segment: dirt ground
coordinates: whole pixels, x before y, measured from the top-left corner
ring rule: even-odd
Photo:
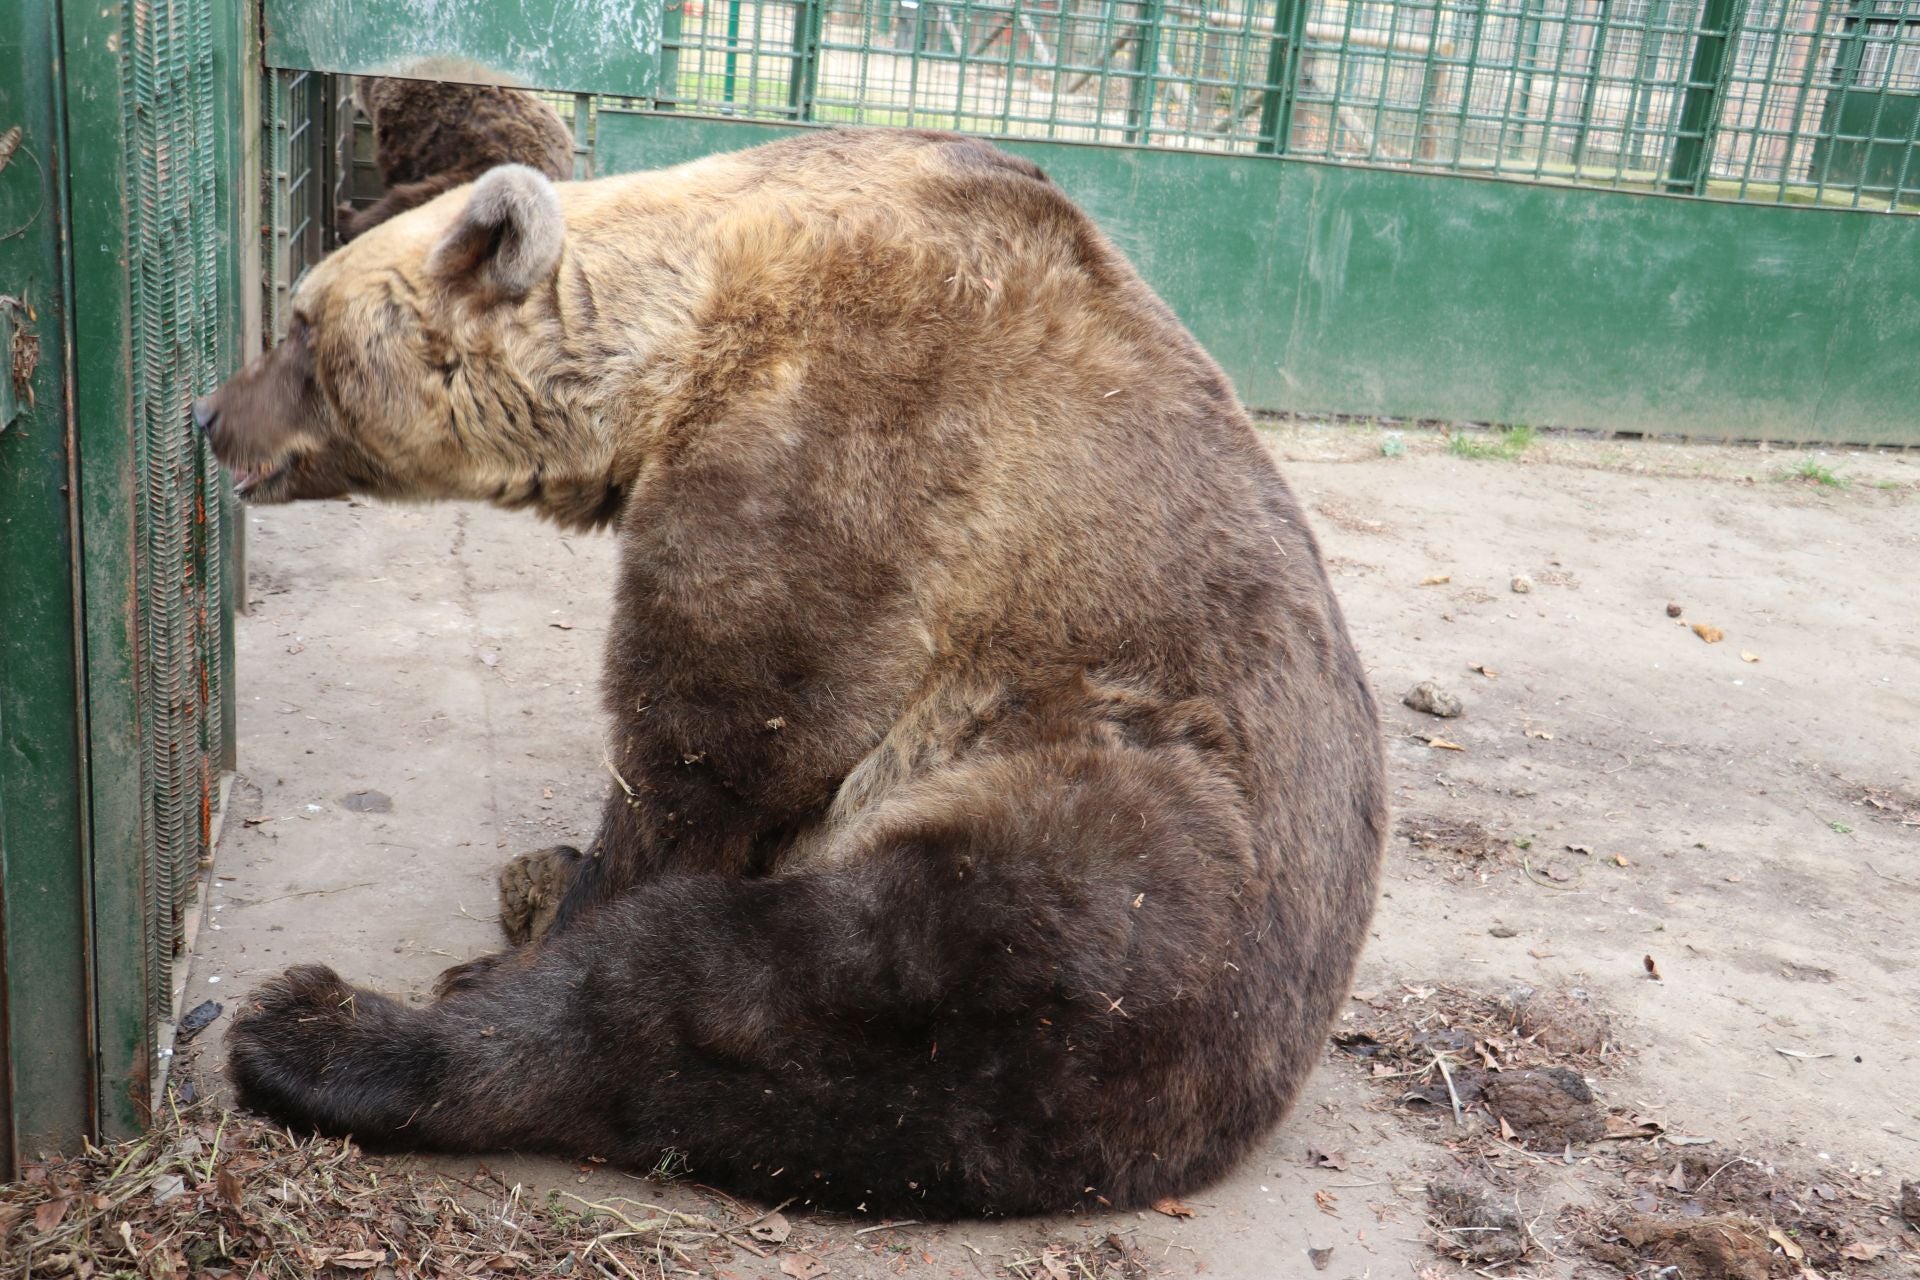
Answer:
[[[1152,1272],[1223,1277],[1658,1274],[1669,1280],[1755,1273],[1671,1250],[1639,1228],[1594,1227],[1615,1212],[1657,1210],[1719,1222],[1717,1194],[1762,1170],[1810,1200],[1850,1206],[1822,1254],[1799,1228],[1782,1229],[1806,1257],[1759,1238],[1759,1272],[1920,1276],[1920,1230],[1900,1223],[1897,1185],[1920,1172],[1920,453],[1821,454],[1841,486],[1789,475],[1809,454],[1543,436],[1513,458],[1459,458],[1436,434],[1290,425],[1267,434],[1312,515],[1383,709],[1398,823],[1380,912],[1347,1024],[1292,1119],[1230,1180],[1190,1199],[1191,1218],[1148,1213],[930,1228],[801,1216],[785,1252],[737,1254],[719,1276],[780,1277],[782,1260],[802,1248],[841,1276],[1066,1276]],[[356,983],[421,994],[444,967],[498,947],[492,876],[511,852],[589,837],[603,788],[597,683],[614,545],[480,507],[407,509],[336,503],[250,512],[251,612],[239,621],[240,767],[186,999],[226,1003],[289,963],[324,959]],[[1457,1017],[1447,1000],[1504,996],[1518,987],[1559,994],[1605,1016],[1605,1035],[1562,1054],[1610,1136],[1576,1143],[1532,1141],[1518,1101],[1480,1103],[1462,1068],[1549,1060],[1550,1035]],[[502,1155],[445,1167],[487,1166],[530,1190],[709,1207],[696,1170],[665,1187],[618,1170]],[[1518,1257],[1452,1246],[1505,1236],[1429,1205],[1430,1186],[1470,1177],[1518,1211]],[[216,1088],[225,1015],[181,1054],[178,1077]],[[1403,706],[1402,694],[1429,679],[1465,706],[1447,720]]]

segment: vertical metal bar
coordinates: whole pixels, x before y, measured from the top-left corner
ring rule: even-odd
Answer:
[[[1706,0],[1695,45],[1670,167],[1664,186],[1670,191],[1703,195],[1706,187],[1712,151],[1712,141],[1721,98],[1732,63],[1731,52],[1746,6],[1746,0]]]
[[[797,0],[794,19],[793,60],[790,68],[788,91],[788,113],[794,120],[805,121],[813,119],[817,86],[822,0]]]
[[[736,94],[736,83],[742,0],[729,0],[723,82],[723,99],[730,105],[734,103]]]
[[[73,176],[62,133],[66,91],[57,0],[24,0],[0,9],[0,123],[19,127],[0,253],[0,288],[10,330],[39,338],[39,357],[13,407],[19,416],[0,424],[0,592],[6,642],[0,650],[0,954],[0,1179],[11,1179],[44,1149],[76,1148],[94,1120],[93,1035],[89,991],[88,832],[84,639],[72,429],[71,304],[67,190]],[[35,180],[42,184],[37,214],[25,198]],[[130,929],[139,963],[137,913]],[[21,166],[40,171],[15,184]]]
[[[1259,134],[1255,149],[1264,154],[1286,154],[1289,147],[1300,62],[1300,44],[1303,37],[1308,0],[1276,0],[1273,33],[1269,46]]]
[[[152,1065],[147,917],[150,880],[157,874],[148,857],[147,779],[143,777],[143,715],[140,684],[141,632],[134,586],[138,559],[138,442],[128,425],[134,418],[132,254],[124,252],[74,254],[70,268],[74,365],[89,371],[71,384],[79,527],[85,550],[79,575],[86,646],[85,681],[90,912],[97,1131],[114,1138],[135,1132],[145,1116]],[[71,238],[73,244],[128,245],[130,208],[128,149],[129,88],[123,60],[128,6],[61,0],[69,153]]]
[[[1158,92],[1157,79],[1161,31],[1165,10],[1165,0],[1141,0],[1139,26],[1135,41],[1134,72],[1127,129],[1124,136],[1127,142],[1143,145],[1151,140],[1152,116]]]
[[[1517,53],[1520,70],[1518,77],[1519,87],[1519,149],[1524,152],[1527,146],[1528,121],[1532,115],[1534,72],[1537,66],[1541,24],[1540,8],[1546,0],[1522,0],[1522,13]],[[1545,146],[1543,129],[1542,151]]]
[[[667,0],[663,12],[662,30],[659,61],[652,95],[656,108],[674,109],[681,102],[680,77],[680,58],[683,41],[684,15],[684,0]]]
[[[575,156],[575,175],[577,179],[591,179],[594,174],[593,139],[592,131],[596,100],[594,95],[585,93],[575,93],[572,100],[572,123],[573,145]]]
[[[1634,134],[1633,153],[1636,168],[1648,168],[1652,163],[1646,150],[1654,83],[1657,78],[1665,34],[1664,28],[1670,19],[1670,0],[1651,0],[1647,13],[1641,48],[1641,52],[1629,105],[1629,122]]]
[[[1611,8],[1610,0],[1598,0],[1598,21],[1593,30],[1593,43],[1586,70],[1586,85],[1583,95],[1573,152],[1574,177],[1578,180],[1585,162],[1587,144],[1590,135],[1609,27]]]

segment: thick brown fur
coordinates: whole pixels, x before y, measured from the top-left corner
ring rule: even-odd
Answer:
[[[230,1071],[248,1107],[379,1145],[592,1153],[640,1168],[676,1148],[700,1177],[738,1192],[925,1217],[1147,1203],[1200,1188],[1242,1159],[1293,1103],[1344,995],[1373,910],[1386,807],[1376,711],[1303,514],[1219,370],[1086,217],[1036,168],[975,140],[911,132],[825,132],[659,172],[560,186],[508,168],[388,223],[318,265],[296,295],[297,335],[197,408],[217,450],[262,501],[351,491],[392,498],[479,498],[618,533],[623,557],[605,679],[613,779],[600,836],[587,851],[549,850],[509,869],[509,925],[544,935],[446,974],[434,1004],[412,1008],[306,966],[261,986],[233,1029]]]
[[[573,177],[573,142],[558,113],[537,97],[480,68],[452,62],[423,61],[389,77],[359,77],[354,84],[354,102],[372,123],[376,163],[386,190],[376,203],[362,209],[343,204],[336,212],[337,233],[343,244],[391,217],[474,180],[488,169],[504,164],[524,164],[557,181]]]

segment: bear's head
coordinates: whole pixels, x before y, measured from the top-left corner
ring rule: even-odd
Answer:
[[[539,427],[531,419],[549,411],[535,384],[533,347],[521,313],[529,297],[553,279],[561,260],[566,224],[553,184],[534,169],[512,165],[492,169],[473,184],[380,225],[317,264],[296,291],[286,338],[192,407],[194,421],[249,503],[282,502],[360,494],[397,499],[500,498],[533,464],[513,438]]]

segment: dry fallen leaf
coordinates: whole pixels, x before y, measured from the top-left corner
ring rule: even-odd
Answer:
[[[1748,663],[1756,663],[1760,661],[1759,656],[1749,651],[1742,650],[1740,656],[1742,661]]]
[[[1661,1136],[1664,1126],[1658,1121],[1639,1116],[1624,1116],[1610,1113],[1605,1120],[1605,1138],[1610,1139],[1643,1139]]]
[[[1629,861],[1624,855],[1616,854],[1611,856],[1611,860],[1617,867],[1626,867],[1630,865]]]
[[[1070,1274],[1061,1259],[1061,1250],[1057,1247],[1049,1247],[1041,1252],[1039,1259],[1051,1280],[1070,1280]]]
[[[1469,669],[1480,674],[1487,679],[1496,679],[1498,674],[1495,669],[1484,664],[1475,663],[1477,664],[1470,664]]]
[[[1788,1257],[1797,1262],[1805,1259],[1805,1249],[1776,1228],[1770,1228],[1767,1233],[1769,1239],[1779,1246]]]
[[[793,1253],[782,1257],[780,1264],[780,1271],[794,1280],[815,1280],[829,1271],[828,1266],[815,1256],[805,1253]]]
[[[1152,1206],[1154,1210],[1164,1215],[1177,1218],[1190,1218],[1195,1216],[1194,1211],[1173,1197],[1164,1197],[1154,1202]]]
[[[1309,1166],[1341,1171],[1348,1169],[1344,1152],[1336,1151],[1329,1152],[1309,1147],[1308,1156]]]
[[[65,1196],[44,1202],[35,1209],[34,1224],[37,1231],[43,1234],[50,1232],[61,1222],[72,1202],[72,1196]]]
[[[1423,587],[1448,584],[1451,580],[1451,574],[1437,574],[1424,577],[1418,585]]]
[[[783,1244],[791,1233],[791,1225],[781,1212],[775,1211],[747,1228],[747,1234],[758,1241],[771,1244]]]
[[[1584,855],[1591,856],[1593,852],[1592,847],[1581,844],[1568,844],[1564,847],[1569,851]]]
[[[1315,1270],[1325,1270],[1329,1265],[1333,1251],[1333,1246],[1322,1248],[1310,1248],[1306,1251]]]
[[[231,1206],[238,1207],[243,1199],[243,1185],[240,1179],[227,1164],[223,1164],[216,1170],[215,1181],[216,1189],[221,1199]]]
[[[548,623],[549,627],[562,630],[573,630],[573,624],[567,621],[558,620]]]
[[[1430,748],[1464,752],[1466,747],[1440,737],[1429,737],[1425,741]]]
[[[1703,623],[1694,623],[1691,628],[1694,633],[1705,642],[1709,644],[1720,643],[1724,638],[1724,632],[1712,625]]]
[[[1646,972],[1653,981],[1663,981],[1662,976],[1655,960],[1651,955],[1644,955],[1643,960],[1643,965]]]
[[[387,1260],[385,1250],[362,1249],[353,1251],[334,1253],[324,1250],[315,1250],[315,1261],[317,1265],[356,1270],[369,1270],[382,1266]]]
[[[1332,1216],[1339,1217],[1336,1207],[1339,1197],[1334,1193],[1327,1190],[1319,1190],[1314,1193],[1315,1202],[1322,1211]]]
[[[1872,1261],[1884,1251],[1884,1246],[1866,1241],[1860,1241],[1843,1246],[1839,1251],[1841,1257],[1856,1261]]]
[[[1536,729],[1527,729],[1525,732],[1525,737],[1550,741],[1554,739],[1554,735],[1548,731]]]

